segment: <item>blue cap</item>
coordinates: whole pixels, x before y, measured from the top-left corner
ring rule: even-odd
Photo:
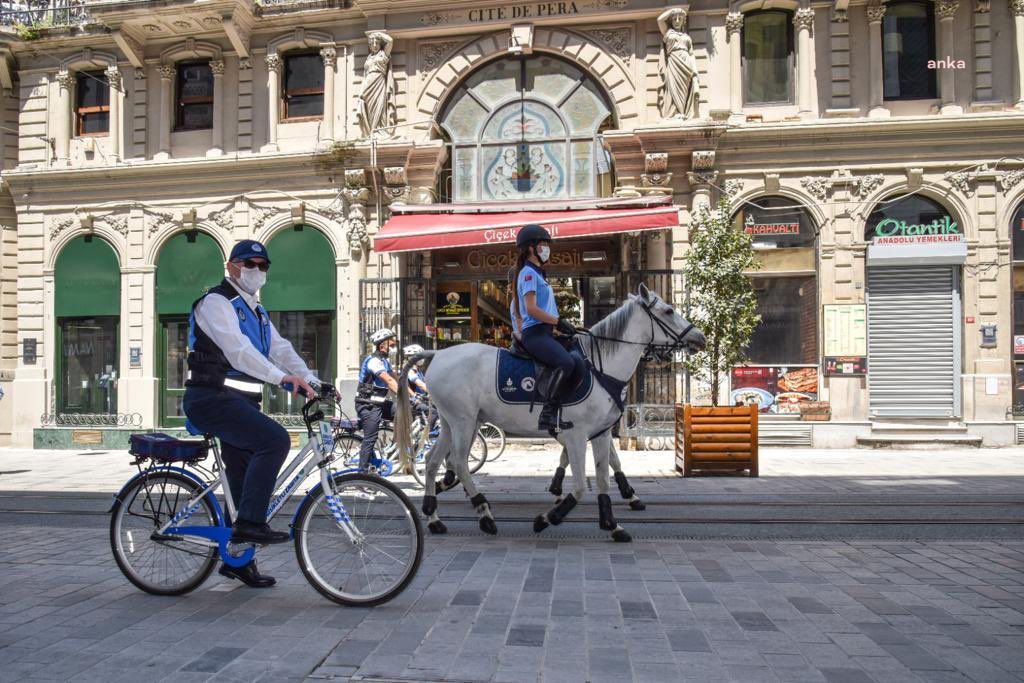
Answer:
[[[233,248],[230,254],[229,261],[241,260],[250,258],[259,257],[266,259],[267,263],[271,262],[265,246],[261,243],[255,240],[241,240]]]

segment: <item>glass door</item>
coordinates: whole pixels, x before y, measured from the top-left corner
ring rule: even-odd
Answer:
[[[334,383],[335,347],[334,341],[335,318],[332,311],[285,311],[269,313],[271,320],[280,335],[291,343],[296,351],[313,373],[326,382]],[[277,415],[292,415],[299,414],[305,401],[303,397],[294,395],[282,388],[266,385],[264,406],[266,414]]]
[[[58,323],[59,365],[57,372],[59,379],[58,412],[62,414],[115,414],[117,410],[118,350],[117,338],[118,322],[116,317],[96,317],[92,318],[61,318]]]
[[[188,318],[184,316],[161,316],[160,352],[158,356],[160,387],[160,421],[163,426],[174,427],[184,427],[185,417],[182,407],[187,369],[188,337]]]

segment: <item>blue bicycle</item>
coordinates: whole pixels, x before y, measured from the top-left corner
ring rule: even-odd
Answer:
[[[306,492],[289,525],[299,566],[309,583],[326,598],[343,605],[370,606],[386,602],[400,593],[415,576],[423,556],[423,532],[418,512],[400,488],[376,475],[332,468],[342,448],[359,447],[354,422],[325,416],[323,408],[336,409],[337,394],[325,385],[327,395],[307,401],[301,412],[310,440],[281,471],[267,514],[268,521],[278,514],[291,494],[313,473],[319,471],[319,481]],[[132,451],[139,471],[115,496],[111,509],[110,542],[116,563],[129,581],[145,592],[161,595],[181,595],[197,588],[209,577],[219,559],[231,566],[244,566],[256,555],[256,545],[230,543],[231,522],[236,512],[216,439],[206,434],[202,439],[169,440],[157,455]],[[214,461],[211,469],[201,465],[212,452]],[[224,508],[215,493],[223,488]]]

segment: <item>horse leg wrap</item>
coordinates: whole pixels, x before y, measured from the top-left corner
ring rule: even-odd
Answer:
[[[597,498],[599,513],[599,525],[602,530],[612,531],[616,529],[617,525],[613,514],[610,496],[602,493],[598,494]]]
[[[561,496],[562,492],[562,487],[566,471],[564,467],[557,467],[550,484],[548,490],[553,496]]]
[[[423,499],[422,510],[427,517],[434,515],[437,509],[437,496],[425,495]]]
[[[638,497],[634,496],[629,502],[629,506],[632,510],[637,511],[642,511],[646,509],[646,505]]]
[[[635,491],[630,485],[626,477],[623,472],[619,471],[614,473],[614,478],[620,492],[621,497],[628,500],[634,497]]]
[[[454,470],[446,470],[442,480],[442,485],[439,489],[439,491],[446,491],[454,487],[456,482],[457,476]]]
[[[549,512],[547,516],[550,523],[554,525],[560,524],[570,511],[576,506],[577,502],[573,494],[570,493],[556,506]]]

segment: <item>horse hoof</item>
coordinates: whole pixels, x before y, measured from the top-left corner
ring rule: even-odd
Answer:
[[[548,521],[545,519],[544,515],[539,515],[534,519],[533,529],[535,533],[539,533],[548,527],[549,525]]]
[[[632,541],[632,538],[629,533],[622,529],[618,529],[612,532],[612,539],[616,542],[627,543]]]
[[[629,502],[629,506],[631,510],[638,511],[642,511],[646,509],[646,506],[641,500],[637,499]]]
[[[491,535],[497,535],[497,527],[493,518],[489,517],[481,517],[479,520],[480,529],[484,532]]]
[[[428,528],[431,533],[436,535],[445,534],[447,533],[447,528],[442,521],[435,521],[428,524]]]

